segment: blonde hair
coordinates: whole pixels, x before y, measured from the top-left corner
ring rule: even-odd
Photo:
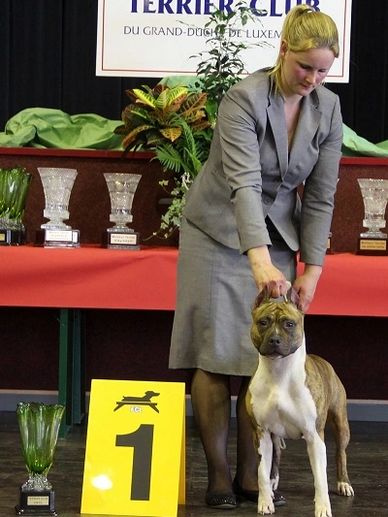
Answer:
[[[293,52],[303,52],[311,49],[326,48],[331,50],[336,58],[339,54],[339,42],[338,31],[335,23],[331,17],[319,11],[315,11],[312,7],[305,5],[298,5],[291,9],[288,13],[284,21],[281,34],[281,41],[285,41],[289,50]],[[282,58],[279,52],[276,64],[270,71],[270,75],[274,77],[276,83],[279,84],[280,74],[282,63]]]

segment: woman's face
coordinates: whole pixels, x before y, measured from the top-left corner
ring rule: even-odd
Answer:
[[[281,85],[282,91],[285,97],[300,96],[307,96],[316,87],[323,82],[329,71],[335,58],[334,53],[329,48],[322,48],[312,49],[301,52],[293,52],[288,49],[286,43],[283,41],[280,52],[282,59],[281,79],[282,83]]]

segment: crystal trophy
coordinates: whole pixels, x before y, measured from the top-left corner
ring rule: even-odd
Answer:
[[[79,247],[80,243],[80,237],[79,230],[75,230],[63,221],[69,218],[68,204],[73,186],[77,173],[76,169],[56,168],[38,168],[44,191],[45,200],[44,217],[48,219],[47,223],[42,224],[37,236],[38,243],[42,244],[46,247]]]
[[[35,402],[18,402],[16,411],[21,437],[22,450],[28,474],[28,479],[20,488],[20,502],[15,508],[17,515],[57,515],[55,508],[55,494],[52,486],[47,477],[48,472],[52,465],[60,425],[65,407],[58,404],[52,405]]]
[[[26,199],[29,186],[31,179],[31,174],[27,173],[25,169],[17,167],[9,169],[0,169],[0,245],[17,245],[24,244],[26,239],[26,231],[22,220],[24,212]]]
[[[388,251],[387,242],[387,233],[380,230],[386,227],[385,213],[388,197],[388,180],[381,179],[359,178],[358,181],[363,200],[364,208],[364,213],[363,226],[368,230],[360,234],[358,245],[358,254],[371,255],[386,255]]]
[[[131,211],[135,193],[141,178],[141,174],[119,173],[103,173],[108,187],[111,205],[110,222],[114,223],[113,227],[107,229],[105,241],[108,248],[115,249],[123,249],[134,250],[139,249],[139,234],[126,225],[132,222],[133,218]]]

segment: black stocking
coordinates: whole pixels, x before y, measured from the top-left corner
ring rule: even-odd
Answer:
[[[192,380],[191,395],[194,415],[206,456],[208,468],[208,490],[212,492],[227,493],[232,491],[231,478],[227,455],[227,447],[231,409],[229,377],[225,375],[215,374],[196,369]]]
[[[257,478],[258,470],[258,454],[254,446],[252,425],[246,409],[245,398],[250,379],[248,377],[242,379],[237,401],[237,466],[236,477],[241,487],[246,490],[257,490],[258,482]]]

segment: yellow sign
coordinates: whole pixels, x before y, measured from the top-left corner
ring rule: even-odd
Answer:
[[[93,380],[91,388],[84,472],[81,508],[81,513],[160,517],[176,517],[178,504],[185,504],[185,392],[184,383],[139,381]]]

